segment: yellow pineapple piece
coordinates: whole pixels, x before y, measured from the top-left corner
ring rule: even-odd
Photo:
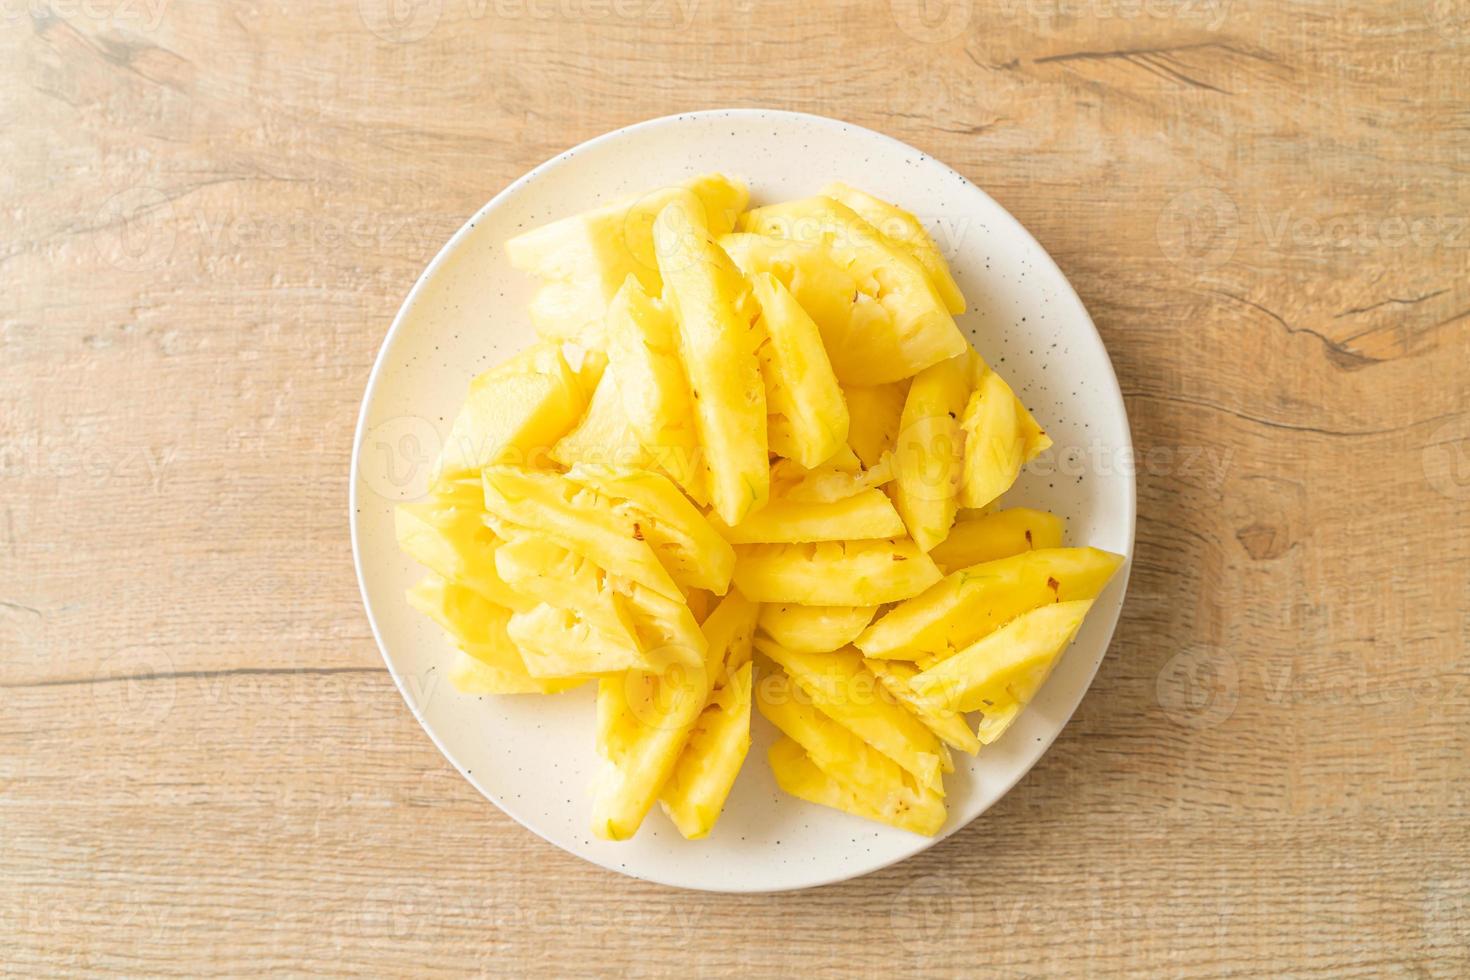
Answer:
[[[647,469],[655,465],[653,455],[643,446],[624,409],[622,397],[612,374],[604,372],[596,386],[585,414],[577,425],[552,448],[550,457],[562,467],[571,467],[581,463],[616,467],[626,469]]]
[[[838,649],[851,643],[871,621],[878,607],[874,606],[813,606],[789,604],[767,604],[762,606],[759,625],[775,642],[788,649],[800,651],[824,652]]]
[[[545,343],[536,345],[476,377],[444,443],[436,467],[436,483],[472,475],[484,466],[501,461],[538,466],[554,444],[580,419],[587,405],[580,383],[555,345]]]
[[[482,471],[486,508],[493,519],[541,535],[574,552],[588,558],[612,574],[625,577],[671,599],[682,601],[682,594],[649,545],[634,531],[632,519],[611,499],[557,474],[507,466],[490,466]]]
[[[738,545],[734,582],[739,589],[756,601],[813,605],[878,605],[914,597],[941,579],[940,571],[909,539],[877,540],[790,544]]]
[[[798,460],[803,466],[814,467],[832,456],[846,444],[849,420],[845,400],[831,367],[818,327],[781,281],[768,273],[759,273],[751,279],[753,293],[759,305],[766,339],[757,352],[766,386],[770,451]]]
[[[477,478],[441,484],[440,491],[421,502],[398,505],[395,510],[395,530],[399,548],[411,558],[447,580],[473,590],[489,601],[515,609],[529,608],[530,603],[506,584],[495,569],[495,554],[501,542],[483,522],[483,495]]]
[[[922,265],[904,249],[890,244],[881,233],[848,207],[829,198],[815,197],[754,209],[740,217],[740,230],[821,244],[856,279],[857,291],[843,345],[828,349],[838,376],[850,383],[877,384],[908,378],[934,363],[964,353],[968,345]]]
[[[717,242],[746,276],[753,278],[762,273],[772,274],[783,284],[817,326],[830,360],[832,351],[842,349],[853,315],[854,298],[858,293],[858,283],[854,275],[838,263],[823,245],[747,233],[721,235]],[[850,383],[834,361],[832,367],[838,378],[845,383]]]
[[[951,529],[948,537],[928,553],[946,574],[955,570],[1033,550],[1059,548],[1062,544],[1062,518],[1044,511],[1018,507],[981,514],[958,521]]]
[[[795,797],[925,836],[934,836],[942,826],[946,816],[942,802],[936,808],[931,800],[923,799],[917,808],[900,799],[886,811],[866,801],[825,772],[814,763],[800,743],[788,736],[782,736],[768,750],[768,760],[777,782],[782,790]]]
[[[453,674],[469,685],[472,675],[479,688],[472,693],[553,693],[579,685],[585,677],[536,677],[531,674],[520,652],[508,634],[507,627],[513,612],[484,599],[476,592],[454,584],[436,575],[429,575],[407,591],[407,598],[410,606],[437,622],[460,651],[486,667],[486,671],[475,671],[461,663]]]
[[[926,368],[913,379],[904,402],[895,451],[896,478],[893,490],[894,502],[916,544],[927,553],[946,538],[955,519],[964,460],[964,434],[959,420],[970,394],[971,364],[967,353]]]
[[[891,694],[947,745],[971,755],[977,754],[981,743],[960,712],[936,707],[923,700],[912,688],[910,682],[919,672],[918,668],[907,662],[896,660],[869,659],[863,662]]]
[[[1099,594],[1121,563],[1121,556],[1093,548],[1061,548],[1030,551],[952,572],[923,593],[897,605],[870,625],[854,643],[869,658],[916,660],[926,656],[943,658],[987,635],[1020,614],[1046,604],[1091,598]]]
[[[863,664],[861,656],[851,648],[822,653],[790,651],[769,640],[760,637],[754,642],[757,650],[781,666],[804,693],[815,708],[900,765],[921,785],[943,795],[942,772],[952,770],[948,752],[933,732],[908,709],[897,702]]]
[[[654,227],[654,238],[667,298],[679,325],[680,348],[691,387],[696,428],[709,471],[709,496],[712,508],[728,525],[738,524],[747,514],[764,507],[769,495],[765,392],[756,355],[759,334],[754,321],[759,314],[746,280],[721,249],[710,239],[708,226],[688,206],[676,202],[662,210]]]
[[[658,672],[668,669],[668,663],[642,650],[630,625],[618,630],[604,630],[576,610],[542,603],[525,612],[513,613],[507,623],[506,630],[521,652],[529,673],[535,677],[559,677],[571,675],[592,675],[636,669]]]
[[[609,368],[622,397],[625,413],[639,440],[657,462],[692,498],[703,505],[708,502],[706,469],[695,426],[689,381],[679,351],[678,326],[666,305],[646,293],[636,277],[630,277],[608,307],[607,323]]]
[[[1051,441],[1003,379],[976,356],[974,362],[979,377],[960,420],[965,434],[963,472],[959,494],[959,505],[969,508],[984,508],[1003,494],[1015,481],[1023,464],[1051,445]]]
[[[932,238],[912,214],[891,204],[837,181],[823,189],[822,194],[847,206],[879,231],[889,243],[906,251],[922,266],[951,314],[956,315],[964,313],[968,304],[952,276],[948,264]]]
[[[988,705],[1015,701],[1007,689],[1008,685],[1041,669],[1048,670],[1075,636],[1094,600],[1084,599],[1041,606],[1022,614],[958,653],[915,675],[909,684],[920,697],[937,706],[960,711],[985,710]]]
[[[871,747],[856,735],[816,709],[800,695],[791,679],[779,670],[758,681],[756,703],[762,715],[802,748],[815,767],[851,794],[874,819],[933,835],[944,822],[946,814],[943,796],[918,782],[894,761]],[[806,797],[783,784],[791,793]]]
[[[904,381],[868,387],[849,386],[844,388],[850,419],[848,442],[864,466],[871,467],[878,465],[885,455],[894,451],[902,424],[902,418],[909,382]]]
[[[734,551],[700,510],[665,477],[648,471],[625,471],[596,466],[578,466],[569,471],[566,478],[614,501],[614,509],[625,516],[633,534],[648,543],[678,584],[685,589],[705,589],[721,595],[727,591],[734,564]]]
[[[594,788],[593,831],[599,838],[623,840],[634,835],[673,769],[725,663],[748,661],[748,652],[759,607],[732,589],[701,626],[707,641],[707,657],[701,665],[678,665],[657,676],[635,670],[599,682],[599,736],[607,740]]]
[[[772,498],[794,503],[834,503],[860,494],[867,490],[889,484],[893,478],[892,455],[885,451],[874,464],[866,469],[851,448],[844,448],[817,468],[807,469],[794,460],[782,459],[773,464],[771,471]]]
[[[719,688],[697,720],[688,740],[660,794],[661,805],[686,840],[707,837],[717,820],[750,747],[750,723],[753,664],[747,661],[732,673],[727,683]]]
[[[725,539],[735,544],[830,541],[900,537],[905,533],[905,527],[891,501],[880,489],[869,489],[829,503],[805,503],[775,498],[764,508],[734,527],[716,526]]]
[[[657,215],[670,201],[688,202],[717,234],[728,232],[748,201],[748,191],[741,182],[716,173],[628,198],[544,225],[509,240],[504,246],[513,266],[537,276],[544,284],[530,303],[532,322],[542,335],[556,340],[573,339],[594,348],[601,348],[603,320],[608,304],[629,276],[635,276],[650,294],[658,295],[662,287],[651,230]]]

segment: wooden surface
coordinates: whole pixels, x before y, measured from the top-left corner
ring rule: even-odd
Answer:
[[[1465,976],[1470,968],[1470,11],[1462,1],[1033,0],[849,4],[634,0],[368,0],[340,5],[150,0],[45,0],[0,8],[0,901],[0,966],[17,973],[246,971],[580,975],[1172,975]],[[387,324],[421,267],[468,214],[534,163],[604,130],[681,109],[767,105],[839,116],[913,142],[983,185],[1049,248],[1092,312],[1114,358],[1138,445],[1139,526],[1130,597],[1112,651],[1075,719],[1041,764],[991,813],[927,854],[871,877],[807,893],[737,898],[681,893],[620,878],[546,846],[477,796],[421,733],[384,672],[359,603],[346,527],[346,473],[358,399]]]

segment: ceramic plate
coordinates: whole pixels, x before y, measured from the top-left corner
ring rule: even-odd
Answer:
[[[498,194],[454,235],[420,277],[389,330],[366,388],[353,455],[350,516],[356,566],[368,615],[384,658],[412,712],[451,763],[483,794],[525,827],[567,851],[621,873],[680,887],[725,891],[770,891],[813,886],[858,876],[915,854],[967,825],[1009,790],[1050,746],[1085,693],[1110,640],[1123,598],[1128,568],[1116,576],[1040,694],[1005,737],[973,759],[957,754],[958,771],[947,779],[951,816],[939,839],[919,837],[787,797],[777,789],[765,758],[773,730],[756,715],[753,746],[718,825],[707,840],[686,842],[656,806],[634,840],[613,844],[591,837],[588,786],[595,763],[592,689],[551,697],[478,697],[458,695],[445,677],[451,649],[438,628],[407,607],[402,594],[423,572],[394,546],[393,505],[423,495],[430,466],[471,378],[534,340],[524,312],[533,284],[507,262],[502,244],[521,230],[633,193],[713,170],[746,178],[756,205],[809,195],[831,180],[844,180],[918,214],[948,257],[971,308],[958,322],[984,357],[1007,378],[1056,443],[1027,469],[1005,502],[1049,509],[1066,517],[1067,541],[1132,554],[1135,506],[1129,427],[1110,360],[1082,303],[1047,253],[1004,209],[960,174],[918,150],[876,132],[822,117],[777,111],[719,110],[656,119],[595,138],[541,165]]]

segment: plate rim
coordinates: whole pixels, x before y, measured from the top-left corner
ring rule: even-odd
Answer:
[[[832,117],[792,110],[752,107],[729,107],[680,112],[643,120],[596,135],[548,158],[505,186],[467,218],[427,264],[399,306],[378,349],[363,392],[351,448],[347,515],[358,591],[377,649],[399,694],[419,726],[449,764],[485,798],[523,828],[564,853],[615,873],[675,889],[730,894],[769,894],[818,888],[858,878],[889,868],[943,842],[974,822],[1008,795],[1046,755],[1085,699],[1109,650],[1126,600],[1136,539],[1137,507],[1136,471],[1126,473],[1127,550],[1118,582],[1117,609],[1076,703],[1059,720],[1033,760],[1014,774],[992,800],[969,818],[946,827],[933,837],[914,836],[913,844],[880,863],[852,871],[844,869],[795,884],[760,887],[721,886],[704,887],[642,874],[625,866],[616,867],[562,846],[469,776],[425,718],[391,660],[368,595],[358,520],[361,451],[371,405],[384,368],[386,355],[422,291],[480,221],[535,178],[587,148],[616,140],[641,130],[676,124],[684,120],[721,116],[777,117],[854,132],[878,139],[943,168],[991,204],[1009,225],[1008,231],[1030,241],[1081,312],[1102,353],[1113,407],[1122,421],[1123,442],[1116,451],[1134,456],[1131,425],[1112,359],[1094,321],[1074,286],[1047,250],[1019,220],[975,182],[931,154],[883,132]]]

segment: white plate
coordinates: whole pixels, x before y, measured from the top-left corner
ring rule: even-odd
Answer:
[[[1067,517],[1067,541],[1131,554],[1136,504],[1129,431],[1119,388],[1101,339],[1073,289],[1040,245],[990,197],[943,164],[887,136],[822,117],[777,111],[719,110],[656,119],[593,139],[536,168],[497,195],[453,237],[419,278],[388,333],[365,391],[353,457],[350,516],[356,566],[370,622],[385,659],[410,708],[441,751],[483,794],[527,828],[561,848],[615,871],[675,886],[722,891],[771,891],[819,885],[861,875],[910,856],[937,842],[789,798],[777,790],[764,757],[773,733],[757,715],[752,750],[715,831],[705,841],[685,842],[657,807],[631,842],[605,843],[589,834],[589,782],[595,759],[591,689],[553,697],[467,697],[454,692],[445,675],[451,649],[437,628],[407,607],[402,593],[423,572],[394,546],[393,504],[423,495],[430,461],[472,377],[533,340],[524,312],[532,284],[506,262],[502,244],[519,231],[645,189],[716,169],[746,178],[757,204],[810,195],[831,180],[845,180],[915,212],[934,233],[972,307],[959,321],[984,357],[1007,378],[1056,442],[1028,471],[1005,500],[1048,509]],[[1100,597],[1075,643],[1033,703],[1004,738],[974,759],[959,754],[957,772],[947,779],[951,815],[942,835],[961,829],[1008,791],[1053,742],[1089,686],[1116,624],[1126,584],[1126,567]]]

